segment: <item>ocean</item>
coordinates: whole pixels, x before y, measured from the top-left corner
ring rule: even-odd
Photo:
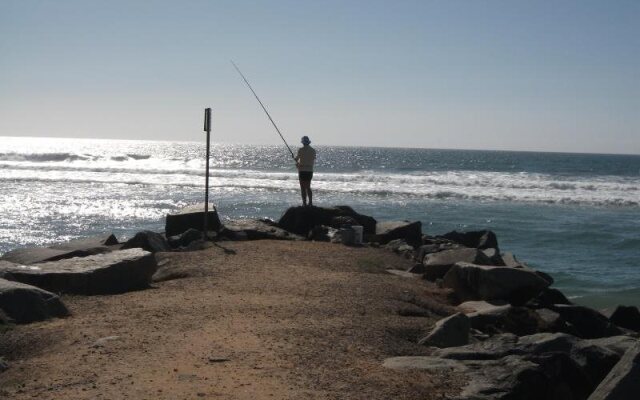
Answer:
[[[553,275],[557,287],[578,303],[603,308],[621,304],[640,306],[640,155],[619,155],[315,146],[319,154],[313,183],[314,201],[317,206],[346,204],[379,220],[408,219],[422,221],[424,233],[435,235],[454,230],[490,229],[497,233],[501,250],[509,251],[533,267]],[[184,206],[204,201],[204,143],[178,142],[0,137],[0,253],[19,247],[38,246],[109,231],[124,239],[143,229],[163,230],[165,215]],[[286,208],[300,203],[297,177],[287,150],[282,146],[212,144],[210,197],[223,218],[260,217],[279,218]]]

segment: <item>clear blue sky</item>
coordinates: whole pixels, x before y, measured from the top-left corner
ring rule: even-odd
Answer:
[[[214,141],[242,143],[279,143],[279,138],[228,61],[235,60],[258,92],[288,139],[295,144],[302,134],[308,134],[316,144],[633,153],[640,153],[640,1],[182,1],[0,0],[0,136],[44,136],[184,140],[202,140],[202,109],[207,106],[214,108]]]

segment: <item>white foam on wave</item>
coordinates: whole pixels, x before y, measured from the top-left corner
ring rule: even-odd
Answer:
[[[612,176],[585,177],[577,176],[553,176],[549,174],[471,171],[440,171],[402,174],[371,171],[362,171],[357,173],[337,173],[321,172],[315,174],[314,187],[319,190],[349,194],[388,197],[407,197],[431,199],[451,199],[481,201],[529,202],[555,204],[574,204],[635,207],[639,205],[640,178]],[[197,187],[203,186],[203,173],[199,161],[163,160],[148,158],[132,159],[128,161],[106,161],[99,163],[88,161],[75,161],[69,165],[58,163],[40,163],[38,168],[19,162],[0,162],[0,180],[63,182],[90,182]],[[213,168],[211,172],[211,185],[215,187],[279,190],[298,190],[296,173],[290,172]]]

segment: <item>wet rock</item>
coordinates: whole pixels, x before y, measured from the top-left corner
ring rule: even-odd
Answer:
[[[491,230],[483,230],[479,231],[460,232],[454,231],[442,235],[443,238],[447,239],[460,244],[466,247],[482,249],[494,248],[499,251],[498,241],[496,236]]]
[[[575,328],[577,336],[588,339],[622,335],[624,332],[610,321],[604,316],[596,311],[587,307],[572,305],[557,305],[552,309],[557,312],[570,324]]]
[[[446,250],[435,253],[429,254],[424,257],[423,263],[425,267],[424,278],[433,281],[437,279],[442,279],[452,266],[458,262],[465,262],[480,265],[491,265],[491,260],[481,251],[474,248],[458,248],[456,249]]]
[[[304,240],[304,237],[291,233],[275,225],[264,220],[252,219],[236,219],[224,223],[224,227],[222,235],[233,240],[239,235],[242,236],[241,240],[261,240],[265,239],[274,240]]]
[[[43,320],[55,317],[63,317],[69,315],[69,312],[59,297],[54,294],[36,287],[21,283],[6,280],[0,278],[0,308],[7,317],[18,323],[26,323]]]
[[[522,305],[538,294],[549,284],[531,270],[502,267],[486,266],[461,262],[455,264],[446,274],[443,279],[443,286],[453,289],[456,295],[461,301],[472,300],[504,300],[514,305]]]
[[[623,305],[617,307],[610,317],[609,320],[617,326],[635,331],[640,333],[640,312],[637,307],[631,306],[621,306]]]
[[[376,226],[376,234],[368,240],[382,244],[386,244],[394,240],[403,240],[410,245],[416,247],[420,246],[422,243],[422,225],[420,221],[411,222],[407,221],[386,221],[382,222],[378,222]]]
[[[0,265],[0,277],[10,280],[29,284],[55,293],[98,294],[120,293],[136,289],[147,288],[150,280],[157,267],[155,259],[151,253],[138,248],[124,250],[78,258],[66,259],[29,266],[13,265]]]
[[[141,232],[136,233],[134,237],[125,242],[122,246],[122,249],[141,248],[152,253],[170,251],[171,249],[167,241],[163,235],[152,231],[145,230]]]
[[[637,398],[640,391],[640,341],[635,346],[628,350],[591,395],[587,400],[624,400]]]
[[[173,214],[167,214],[165,228],[166,236],[169,237],[179,235],[188,230],[193,229],[201,231],[204,229],[204,219],[205,215],[204,208],[204,204],[197,205],[186,207]],[[218,215],[217,210],[213,204],[210,204],[208,208],[207,218],[208,230],[216,232],[220,230],[222,226]]]
[[[365,235],[375,234],[376,230],[376,220],[372,217],[360,214],[354,211],[351,207],[345,206],[338,206],[330,208],[310,207],[299,206],[288,208],[278,222],[279,227],[293,233],[306,236],[310,230],[317,226],[322,225],[329,226],[334,218],[340,216],[347,216],[352,218],[357,221],[357,224],[363,226],[363,231]]]
[[[469,343],[469,337],[471,325],[468,317],[462,313],[458,313],[449,317],[439,320],[435,325],[430,334],[418,342],[422,345],[443,348],[465,345]]]

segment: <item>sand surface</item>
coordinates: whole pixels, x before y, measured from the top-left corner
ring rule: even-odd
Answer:
[[[385,357],[427,354],[428,350],[415,343],[446,310],[446,295],[425,281],[391,275],[384,271],[389,268],[406,269],[410,262],[385,250],[369,248],[352,248],[336,244],[305,242],[255,241],[251,242],[224,242],[202,251],[186,253],[165,253],[156,255],[166,274],[185,278],[154,283],[151,289],[110,296],[66,296],[62,297],[74,316],[16,327],[0,335],[0,353],[11,363],[11,368],[0,375],[0,398],[17,399],[437,399],[457,395],[461,377],[447,373],[431,374],[421,371],[393,371],[380,366]]]

